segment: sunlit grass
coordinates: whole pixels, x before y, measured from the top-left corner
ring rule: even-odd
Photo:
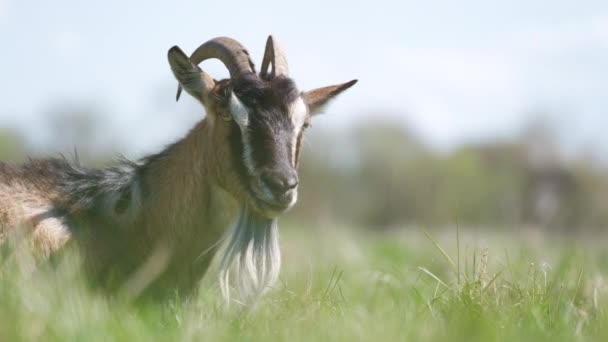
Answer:
[[[246,309],[233,304],[227,309],[211,276],[203,282],[200,293],[190,301],[170,299],[161,303],[137,304],[92,291],[81,273],[77,254],[69,253],[37,269],[22,266],[30,264],[26,257],[4,252],[0,277],[0,341],[30,340],[34,341],[183,340],[209,341],[232,340],[257,341],[280,340],[343,341],[364,340],[377,341],[410,340],[485,341],[494,340],[517,341],[537,341],[608,340],[606,308],[608,287],[604,279],[608,267],[607,256],[599,241],[571,241],[539,235],[520,238],[512,234],[492,234],[449,231],[443,232],[415,230],[377,234],[352,229],[288,227],[282,231],[283,269],[281,280],[275,289],[254,307]]]

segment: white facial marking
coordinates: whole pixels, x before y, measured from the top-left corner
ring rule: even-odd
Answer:
[[[249,111],[247,107],[242,103],[234,93],[232,93],[230,104],[230,108],[229,108],[233,118],[240,128],[242,136],[243,148],[243,154],[244,164],[250,174],[254,174],[255,169],[254,166],[248,131],[249,117]]]
[[[237,124],[242,127],[247,126],[249,122],[249,110],[247,108],[233,92],[230,101],[229,109],[231,113],[233,118]]]
[[[305,122],[308,111],[307,107],[304,101],[300,96],[295,101],[290,104],[289,109],[289,114],[293,127],[292,144],[292,159],[293,165],[294,167],[296,162],[297,140],[299,135]]]

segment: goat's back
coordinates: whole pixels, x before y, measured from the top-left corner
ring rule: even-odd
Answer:
[[[25,237],[28,242],[35,245],[35,250],[46,255],[62,246],[69,238],[69,232],[62,219],[57,213],[55,205],[61,194],[61,169],[68,165],[67,161],[59,159],[50,159],[46,160],[33,160],[22,165],[16,165],[0,161],[0,243],[4,243],[9,237]]]

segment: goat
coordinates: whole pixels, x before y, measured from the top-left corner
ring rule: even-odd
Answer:
[[[137,295],[151,286],[176,289],[182,293],[190,293],[205,273],[214,255],[221,251],[219,269],[222,294],[228,299],[233,286],[243,299],[254,298],[271,287],[278,277],[280,265],[277,217],[296,203],[298,186],[297,166],[299,162],[302,137],[313,115],[320,112],[328,101],[355,84],[357,80],[300,93],[289,75],[286,55],[271,35],[267,41],[260,73],[258,75],[247,50],[236,40],[224,37],[212,39],[201,45],[189,57],[176,45],[168,51],[168,61],[178,84],[177,100],[183,89],[203,105],[207,114],[186,136],[161,152],[136,161],[120,160],[116,165],[102,169],[91,169],[64,158],[32,160],[20,166],[0,162],[0,242],[17,233],[28,237],[37,252],[48,257],[72,240],[83,253],[85,262],[105,285]],[[216,81],[197,65],[211,57],[220,60],[229,71],[230,78]]]

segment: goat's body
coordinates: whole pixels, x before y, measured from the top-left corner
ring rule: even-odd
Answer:
[[[0,162],[0,243],[11,237],[21,238],[29,235],[28,242],[32,243],[37,252],[46,255],[63,246],[70,239],[70,233],[65,224],[62,217],[54,213],[55,209],[54,203],[62,196],[57,166],[62,162],[58,160],[49,160],[45,161],[34,161],[22,166],[14,166]]]
[[[321,111],[327,102],[353,85],[357,80],[301,93],[288,75],[288,66],[283,52],[271,36],[267,42],[259,76],[246,48],[233,39],[225,37],[214,38],[198,47],[189,58],[177,45],[168,51],[168,61],[179,84],[177,99],[183,89],[204,105],[208,115],[183,139],[160,153],[135,162],[124,160],[115,166],[100,170],[88,169],[61,159],[34,161],[19,167],[0,164],[0,242],[12,236],[31,237],[34,249],[46,257],[73,240],[86,257],[85,261],[106,286],[119,287],[128,294],[136,295],[154,283],[166,288],[189,292],[205,272],[225,233],[227,239],[219,267],[220,287],[225,298],[229,299],[231,286],[236,285],[242,301],[252,299],[272,287],[278,278],[281,260],[278,239],[277,217],[296,203],[298,186],[297,168],[303,133],[312,115]],[[216,81],[197,65],[210,58],[219,59],[230,72],[230,79]],[[231,269],[237,277],[231,278]]]
[[[187,137],[159,154],[143,159],[139,162],[121,161],[118,165],[102,170],[86,169],[62,159],[35,160],[21,166],[16,166],[0,163],[0,242],[10,236],[27,237],[37,252],[47,256],[60,248],[71,239],[76,241],[94,271],[109,282],[135,279],[132,291],[137,291],[151,280],[168,278],[181,290],[188,292],[203,275],[222,235],[237,217],[239,208],[237,201],[208,175],[214,172],[213,157],[217,153],[207,153],[204,147],[211,148],[211,144],[201,142],[211,138],[207,120],[203,120]],[[149,260],[154,264],[152,269],[143,269]]]

